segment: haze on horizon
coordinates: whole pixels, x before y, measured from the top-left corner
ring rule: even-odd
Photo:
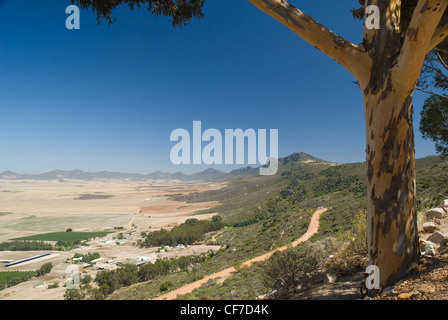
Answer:
[[[17,1],[3,0],[0,12],[0,27],[2,31],[0,93],[2,116],[0,120],[0,171],[34,174],[56,170],[73,170],[77,168],[87,172],[111,171],[147,174],[156,171],[194,173],[211,167],[226,172],[248,165],[171,165],[169,155],[174,143],[169,141],[170,133],[177,128],[192,130],[192,121],[201,120],[204,128],[229,129],[279,129],[279,157],[302,151],[326,161],[341,163],[365,161],[365,137],[363,103],[359,89],[348,72],[276,22],[237,0],[227,0],[225,6],[212,2],[206,2],[204,19],[193,22],[182,30],[172,28],[166,19],[152,17],[143,10],[134,12],[124,8],[115,14],[119,20],[109,27],[105,21],[98,27],[94,13],[81,11],[81,30],[67,30],[65,26],[67,1],[31,2],[26,8]],[[352,0],[344,0],[331,10],[318,10],[319,4],[310,2],[302,4],[304,11],[318,13],[317,19],[351,41],[360,43],[362,36],[359,26],[362,22],[351,19]],[[414,121],[416,158],[435,154],[434,143],[422,139],[418,127],[425,94],[416,91],[414,99]],[[274,83],[278,90],[265,90]]]

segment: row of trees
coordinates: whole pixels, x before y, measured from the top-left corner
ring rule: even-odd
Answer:
[[[100,254],[96,252],[92,253],[82,254],[76,253],[73,258],[81,258],[82,256],[82,261],[86,263],[90,263],[93,260],[100,258]]]
[[[92,288],[88,284],[84,286],[79,290],[70,289],[66,291],[64,296],[66,300],[81,300],[85,299],[100,300],[105,299],[106,297],[122,287],[126,287],[137,283],[151,280],[160,275],[166,275],[171,273],[184,271],[188,272],[195,269],[197,265],[212,256],[213,252],[209,252],[198,255],[190,256],[182,256],[178,258],[164,259],[157,260],[153,263],[148,263],[138,267],[132,264],[127,264],[120,268],[110,271],[103,271],[97,274],[94,282],[98,284],[98,288]]]
[[[0,251],[27,251],[40,250],[45,251],[54,249],[53,248],[53,247],[50,243],[46,243],[42,241],[21,241],[15,240],[17,241],[5,242],[0,243]]]
[[[50,263],[46,263],[41,266],[38,270],[34,271],[8,271],[0,273],[0,290],[10,287],[29,280],[34,276],[38,277],[49,273],[53,269],[53,265],[50,261]]]
[[[169,231],[165,229],[161,229],[160,231],[155,231],[147,234],[144,240],[139,242],[140,247],[144,247],[165,246],[163,245],[173,246],[181,244],[186,244],[186,245],[194,243],[200,240],[205,233],[221,229],[225,226],[220,216],[215,216],[209,221],[201,221],[197,219],[188,219],[182,224],[173,228]]]
[[[36,272],[36,276],[41,276],[47,274],[52,270],[53,266],[54,265],[50,262],[43,264]]]
[[[0,273],[0,291],[8,287],[10,287],[29,280],[30,279],[34,276],[35,276],[35,272],[33,271],[6,271],[8,272],[4,272]]]

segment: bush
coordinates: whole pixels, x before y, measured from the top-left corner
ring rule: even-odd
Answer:
[[[161,284],[159,288],[161,292],[167,291],[172,285],[172,282],[170,281],[166,281],[162,283]]]
[[[47,274],[52,270],[53,264],[50,262],[42,265],[36,272],[36,276],[39,276]]]
[[[297,250],[288,250],[283,252],[276,252],[269,260],[264,271],[264,283],[267,288],[281,292],[283,297],[290,296],[298,285],[300,277],[303,273],[299,262],[301,255]]]
[[[337,251],[332,259],[329,259],[325,265],[325,268],[335,273],[342,274],[353,271],[365,263],[367,256],[366,233],[366,211],[360,211],[355,216],[352,222],[352,230],[347,231],[342,237],[342,241],[344,242]]]
[[[285,299],[291,296],[297,289],[299,285],[306,286],[310,283],[320,282],[322,278],[321,270],[330,253],[335,250],[338,244],[334,238],[327,238],[321,241],[308,243],[296,248],[292,248],[282,252],[276,252],[268,261],[264,269],[264,283],[265,287],[276,291],[276,298],[281,299]]]
[[[82,284],[84,285],[90,283],[92,279],[93,278],[89,275],[85,275],[83,278],[82,276],[81,283]]]
[[[53,284],[48,285],[48,289],[52,289],[57,288],[59,287],[59,283],[58,282],[54,282]]]

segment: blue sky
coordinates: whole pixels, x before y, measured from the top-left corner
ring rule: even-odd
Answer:
[[[192,132],[192,121],[200,120],[204,129],[275,129],[279,129],[279,157],[301,151],[326,160],[343,163],[365,161],[365,136],[362,97],[353,77],[342,67],[246,1],[236,0],[207,0],[204,10],[205,18],[191,23],[181,30],[172,28],[168,20],[151,16],[145,10],[137,11],[122,8],[114,14],[119,20],[110,26],[104,21],[98,27],[95,14],[81,10],[81,30],[68,30],[65,26],[67,1],[55,0],[25,2],[10,0],[0,0],[0,171],[11,170],[21,173],[35,173],[59,169],[69,170],[76,168],[88,171],[152,172],[156,170],[194,172],[206,168],[198,165],[175,166],[170,163],[170,150],[175,143],[169,140],[171,131],[182,127]],[[299,1],[297,6],[323,24],[353,42],[360,43],[362,35],[362,22],[353,20],[349,11],[358,2],[353,0],[329,1],[326,7],[320,1]],[[422,139],[418,130],[419,116],[426,95],[416,91],[414,101],[414,116],[417,158],[435,154],[433,143]],[[214,166],[223,171],[237,166]]]

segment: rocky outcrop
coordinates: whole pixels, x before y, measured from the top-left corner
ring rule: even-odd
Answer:
[[[439,225],[435,222],[427,222],[423,224],[423,231],[426,233],[432,233],[436,231],[439,231],[440,229]]]
[[[428,237],[427,241],[429,241],[436,244],[440,244],[446,240],[448,240],[448,233],[444,233],[439,231],[435,231],[435,232],[431,234],[432,235]]]
[[[419,240],[419,248],[423,255],[434,256],[448,244],[448,231],[446,218],[447,216],[446,211],[448,208],[448,200],[444,200],[438,208],[433,208],[426,211],[425,215],[427,220],[422,226],[422,230],[424,234],[431,234],[428,236],[421,236]]]
[[[426,219],[428,220],[435,219],[433,218],[441,219],[443,218],[445,214],[445,210],[444,209],[440,207],[441,208],[434,208],[427,211],[426,212]]]
[[[448,198],[447,200],[443,200],[442,205],[441,203],[441,207],[445,212],[446,214],[448,211]]]

